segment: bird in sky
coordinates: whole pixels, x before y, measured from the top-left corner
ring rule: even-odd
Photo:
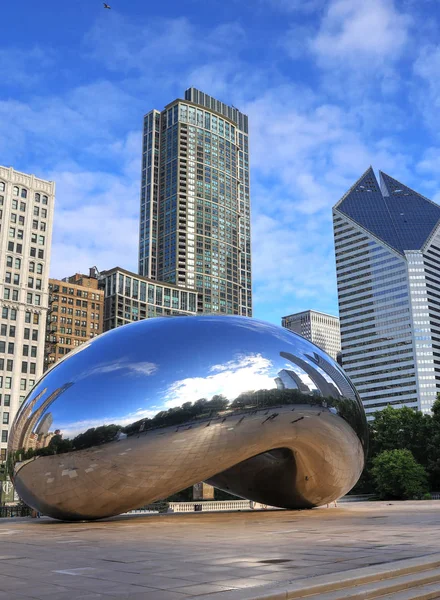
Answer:
[[[107,9],[111,9],[111,6],[107,5],[109,4],[103,3],[104,8]]]

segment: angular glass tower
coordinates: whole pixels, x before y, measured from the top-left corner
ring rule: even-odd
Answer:
[[[440,389],[440,206],[380,171],[380,186],[370,167],[364,174],[333,208],[333,214],[343,366],[360,393],[367,414],[371,415],[389,405],[396,407],[408,406],[428,413]]]
[[[196,289],[198,293],[197,312],[252,315],[250,213],[248,117],[235,108],[222,103],[193,87],[185,91],[185,100],[177,99],[160,112],[154,109],[144,117],[139,258],[139,274],[152,279],[173,283],[180,287]]]

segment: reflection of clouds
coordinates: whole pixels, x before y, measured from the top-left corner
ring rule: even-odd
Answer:
[[[77,381],[93,376],[120,371],[125,371],[125,373],[121,373],[121,375],[138,375],[149,376],[153,374],[158,370],[158,366],[154,363],[148,362],[133,362],[126,358],[121,359],[110,362],[104,362],[94,367],[83,372],[78,376]]]
[[[238,355],[235,359],[222,364],[214,365],[210,368],[209,373],[206,377],[197,377],[182,379],[171,384],[165,393],[165,408],[177,407],[186,402],[193,402],[201,398],[211,399],[213,395],[222,394],[229,400],[233,400],[242,393],[249,391],[264,389],[272,389],[276,387],[273,377],[269,374],[273,363],[259,354],[251,354],[249,355]]]
[[[70,439],[86,431],[91,428],[96,428],[105,425],[109,425],[113,424],[123,426],[129,425],[139,420],[147,418],[152,418],[157,414],[158,410],[144,409],[137,409],[137,410],[124,416],[110,416],[101,418],[91,419],[73,422],[65,425],[61,423],[56,426],[60,430],[64,439],[70,438]]]

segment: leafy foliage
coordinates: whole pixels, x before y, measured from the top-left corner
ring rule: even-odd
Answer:
[[[423,466],[416,461],[411,451],[403,449],[396,449],[392,450],[386,450],[377,455],[373,461],[372,475],[376,490],[376,492],[381,499],[419,499],[429,492],[428,480],[426,472]]]
[[[387,451],[406,450],[410,452],[417,463],[424,469],[428,479],[428,487],[432,490],[440,490],[440,394],[432,407],[432,415],[424,414],[406,407],[395,409],[390,406],[375,414],[375,420],[369,424],[370,451],[364,471],[358,483],[352,491],[354,493],[379,493],[377,486],[377,480],[373,475],[374,466],[376,457]]]

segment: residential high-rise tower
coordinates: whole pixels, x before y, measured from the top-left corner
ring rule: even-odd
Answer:
[[[440,390],[440,206],[380,171],[380,186],[371,167],[366,172],[334,207],[333,214],[343,366],[359,392],[368,416],[388,405],[396,407],[406,406],[428,412]]]
[[[248,118],[235,107],[229,106],[194,88],[186,90],[184,100],[176,99],[161,112],[153,109],[144,119],[139,260],[139,273],[147,278],[171,283],[184,288],[195,289],[198,294],[197,312],[252,315],[250,213]]]
[[[46,319],[48,307],[48,280],[50,257],[55,187],[54,183],[4,167],[0,167],[0,300],[1,307],[0,322],[0,463],[5,461],[9,430],[15,415],[26,395],[43,372]]]

